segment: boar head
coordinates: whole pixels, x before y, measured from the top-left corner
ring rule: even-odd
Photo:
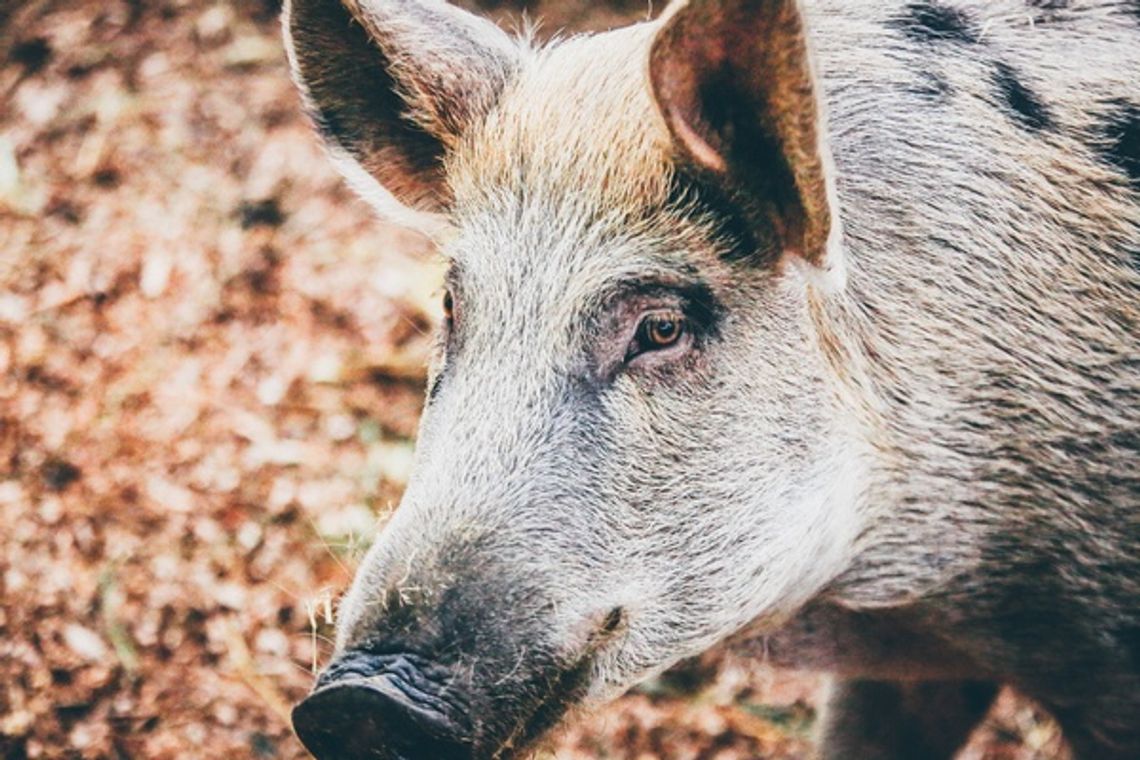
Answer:
[[[525,750],[575,704],[599,702],[743,629],[778,625],[840,571],[859,527],[860,436],[829,376],[829,351],[813,327],[813,313],[843,282],[838,212],[804,24],[794,0],[698,0],[672,8],[658,21],[538,47],[464,11],[433,0],[290,0],[285,9],[286,39],[295,77],[334,160],[354,187],[388,216],[433,234],[448,262],[444,312],[412,475],[401,505],[369,551],[340,610],[335,658],[293,717],[300,737],[319,757],[459,758],[508,756]]]

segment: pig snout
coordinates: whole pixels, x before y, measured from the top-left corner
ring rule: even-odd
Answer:
[[[321,675],[312,693],[293,709],[292,720],[297,737],[318,760],[354,760],[359,757],[386,760],[452,760],[503,757],[507,745],[519,752],[560,718],[567,706],[581,696],[588,674],[600,649],[612,641],[624,624],[625,610],[617,606],[585,617],[562,636],[538,646],[515,647],[489,625],[474,623],[451,628],[447,642],[429,642],[418,652],[440,652],[438,658],[404,652],[379,654],[375,645],[358,644],[338,656]],[[373,636],[383,636],[397,613],[371,629]],[[459,661],[478,662],[476,667],[446,664],[440,660],[459,654]],[[527,638],[536,642],[540,636],[533,630]]]
[[[397,760],[456,760],[473,757],[471,730],[467,721],[467,706],[460,690],[453,688],[454,677],[447,669],[410,654],[380,655],[362,651],[350,651],[334,661],[320,678],[313,692],[292,711],[294,730],[308,750],[319,760],[354,760],[358,758]]]

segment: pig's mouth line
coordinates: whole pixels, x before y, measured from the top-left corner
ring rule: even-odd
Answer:
[[[536,703],[533,709],[519,720],[509,736],[499,743],[498,747],[490,756],[491,760],[506,760],[520,756],[549,730],[553,728],[572,705],[579,701],[584,693],[584,676],[593,660],[589,652],[572,666],[551,680],[545,694]]]
[[[585,648],[572,663],[558,675],[550,680],[544,694],[529,713],[519,720],[509,736],[499,744],[498,749],[491,754],[491,760],[505,760],[519,756],[557,724],[572,707],[582,702],[588,691],[588,675],[600,651],[616,638],[620,638],[618,631],[625,627],[612,625],[607,630],[590,638]]]

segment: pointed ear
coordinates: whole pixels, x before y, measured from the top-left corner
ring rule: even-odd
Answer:
[[[816,90],[804,22],[797,0],[689,0],[667,17],[652,44],[650,55],[650,79],[654,96],[682,159],[715,181],[724,183],[734,196],[744,198],[761,223],[769,224],[784,253],[794,255],[816,281],[833,290],[843,285],[844,273],[833,171],[826,143],[822,105]]]
[[[283,12],[285,43],[292,70],[307,107],[341,169],[355,189],[378,206],[383,214],[420,227],[423,219],[408,211],[444,212],[449,200],[442,173],[441,159],[468,126],[491,108],[518,65],[520,47],[494,24],[439,0],[286,0]]]

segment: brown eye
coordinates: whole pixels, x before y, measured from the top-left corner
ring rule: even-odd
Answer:
[[[666,347],[671,345],[679,339],[683,329],[682,322],[678,319],[670,317],[654,317],[646,320],[646,336],[655,347]]]
[[[666,349],[678,343],[684,334],[686,329],[684,317],[680,314],[668,312],[648,315],[640,323],[630,357],[641,353]]]

